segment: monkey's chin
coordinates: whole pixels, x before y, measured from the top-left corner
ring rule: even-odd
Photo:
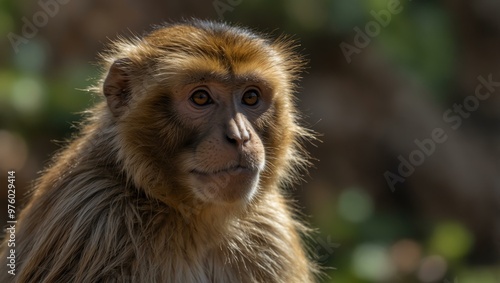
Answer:
[[[217,204],[233,204],[239,202],[246,203],[250,201],[254,195],[257,189],[259,178],[259,171],[241,167],[236,168],[213,173],[202,173],[195,170],[191,171],[189,180],[196,196],[202,201]]]

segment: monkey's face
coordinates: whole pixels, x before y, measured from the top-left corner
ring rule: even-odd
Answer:
[[[197,137],[192,144],[188,145],[181,157],[185,174],[188,176],[187,182],[196,197],[204,201],[219,203],[232,202],[242,200],[249,201],[258,187],[260,172],[264,169],[265,161],[265,150],[261,136],[263,129],[258,127],[259,122],[265,115],[272,103],[272,93],[264,86],[254,81],[233,81],[231,84],[211,81],[209,82],[189,84],[179,89],[174,95],[174,103],[179,118],[187,128],[194,128]]]
[[[104,82],[103,89],[110,110],[116,120],[118,131],[119,160],[124,164],[125,171],[137,185],[153,196],[167,201],[171,199],[184,200],[192,198],[213,204],[248,203],[263,186],[263,182],[279,182],[299,160],[299,155],[295,153],[296,137],[301,128],[295,122],[291,93],[293,73],[297,63],[285,47],[262,39],[246,31],[222,26],[175,26],[155,31],[139,43],[127,49],[118,59],[114,58]]]

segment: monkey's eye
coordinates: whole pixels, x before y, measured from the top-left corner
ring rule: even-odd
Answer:
[[[258,91],[254,89],[250,89],[244,93],[242,99],[242,103],[249,106],[253,106],[257,104],[259,102],[260,96],[259,92]]]
[[[212,103],[212,100],[209,94],[206,90],[197,90],[192,94],[190,98],[192,102],[199,106],[205,106]]]

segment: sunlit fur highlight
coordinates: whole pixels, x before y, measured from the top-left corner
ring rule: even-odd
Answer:
[[[15,278],[5,272],[0,274],[0,282],[287,282],[313,282],[317,269],[305,251],[301,238],[308,235],[308,230],[294,215],[293,205],[284,189],[300,179],[303,171],[308,165],[308,157],[302,146],[302,141],[313,138],[308,130],[300,126],[299,116],[293,103],[294,82],[303,66],[302,60],[294,51],[294,43],[284,38],[272,39],[256,35],[248,30],[219,23],[194,21],[160,27],[143,38],[118,39],[102,57],[103,80],[112,63],[119,59],[128,58],[131,92],[128,110],[121,117],[114,117],[104,101],[90,109],[78,135],[54,157],[52,164],[44,171],[19,219],[16,236],[17,269]],[[265,146],[266,162],[261,177],[257,194],[248,204],[221,207],[196,200],[177,176],[183,161],[181,145],[194,136],[193,129],[186,128],[169,109],[168,96],[195,72],[204,71],[229,79],[232,75],[254,73],[265,78],[275,94],[273,108],[257,122]],[[4,268],[8,248],[4,241],[0,255]],[[101,96],[102,82],[92,89]]]

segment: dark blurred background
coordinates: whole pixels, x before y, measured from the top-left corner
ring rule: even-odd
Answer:
[[[95,65],[97,52],[104,51],[108,42],[119,35],[132,36],[150,30],[153,24],[193,17],[228,21],[276,35],[290,34],[302,44],[299,50],[310,61],[298,94],[300,107],[305,116],[305,124],[320,134],[322,142],[308,148],[318,160],[303,183],[294,192],[317,234],[309,241],[327,275],[323,282],[415,282],[500,283],[500,166],[500,2],[496,0],[395,1],[304,0],[278,1],[251,0],[181,1],[55,0],[29,1],[0,0],[0,173],[2,177],[0,220],[3,227],[7,220],[7,170],[16,170],[17,206],[21,205],[33,181],[52,155],[76,130],[72,125],[82,117],[79,113],[99,99],[82,90],[95,81],[100,73]]]

